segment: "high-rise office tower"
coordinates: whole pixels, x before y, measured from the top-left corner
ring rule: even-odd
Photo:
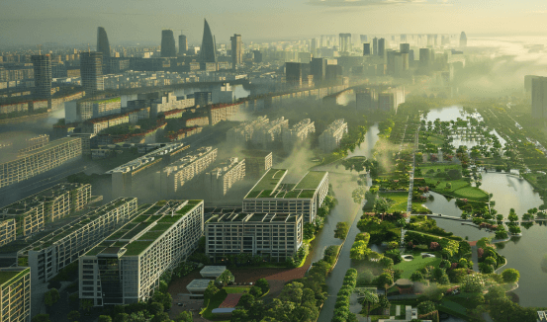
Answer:
[[[375,37],[373,40],[373,55],[376,56],[378,55],[378,38]]]
[[[310,63],[310,72],[313,76],[315,78],[313,78],[315,82],[325,79],[326,73],[327,60],[323,58],[312,58],[311,62]]]
[[[401,34],[400,37],[400,41],[402,42],[407,41],[407,35],[405,34]]]
[[[385,40],[384,38],[380,38],[378,41],[378,56],[382,56],[382,58],[385,54]]]
[[[216,47],[215,40],[212,34],[208,23],[206,19],[204,21],[204,30],[200,52],[200,58],[202,62],[217,62],[216,53]]]
[[[371,44],[369,43],[364,43],[363,46],[363,56],[370,56],[371,54]]]
[[[241,64],[242,63],[243,53],[242,45],[241,36],[240,34],[233,34],[235,35],[230,38],[231,42],[232,60],[232,69],[236,69],[237,65]]]
[[[180,36],[179,34],[179,54],[182,55],[187,53],[188,51],[188,47],[187,38],[185,35],[181,34]]]
[[[253,52],[254,58],[254,62],[257,63],[261,63],[263,59],[262,53],[258,50],[254,50]]]
[[[339,51],[342,52],[350,52],[351,50],[351,33],[340,33],[339,36]]]
[[[52,73],[51,63],[51,59],[50,55],[32,55],[31,59],[34,69],[34,77],[35,87],[34,96],[37,98],[49,98],[51,95]]]
[[[460,47],[463,48],[467,47],[467,37],[465,32],[463,31],[462,30],[460,37]]]
[[[286,80],[287,84],[299,86],[302,84],[302,65],[301,63],[291,62],[286,62],[285,68]]]
[[[532,79],[532,118],[537,119],[545,120],[547,117],[547,77],[539,77],[539,76]]]
[[[410,49],[410,45],[407,43],[401,43],[400,46],[400,52],[403,53],[409,53]]]
[[[104,91],[104,80],[102,72],[102,53],[98,52],[83,52],[80,56],[80,68],[81,82],[84,89],[87,95],[92,95],[99,91]]]
[[[174,36],[173,31],[169,29],[165,29],[167,30],[162,30],[161,49],[161,57],[176,57],[176,48]]]
[[[318,47],[317,44],[317,38],[312,38],[311,41],[311,45],[310,47],[312,55],[313,53],[314,55]]]
[[[102,27],[98,27],[97,38],[97,52],[101,52],[102,54],[103,60],[102,64],[103,68],[103,74],[107,74],[110,73],[110,47],[108,37],[106,32],[104,28]]]
[[[368,39],[367,35],[360,35],[360,40],[361,44],[364,43],[365,43],[369,40]]]

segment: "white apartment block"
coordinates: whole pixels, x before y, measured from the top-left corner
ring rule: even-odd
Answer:
[[[283,130],[288,128],[288,120],[284,119],[284,117],[271,121],[264,115],[249,123],[244,123],[237,127],[231,128],[227,133],[227,141],[243,145],[245,145],[249,142],[258,147],[265,148],[271,146],[274,142],[279,141],[282,137]]]
[[[76,220],[56,230],[45,237],[18,252],[18,258],[27,258],[32,274],[32,280],[36,283],[40,282],[45,283],[58,274],[60,270],[76,260],[81,256],[104,240],[110,234],[135,217],[138,209],[137,198],[120,198],[104,205],[80,217]]]
[[[287,153],[291,152],[293,148],[301,142],[305,140],[310,134],[315,133],[315,127],[314,123],[308,118],[302,120],[296,124],[290,129],[287,128],[283,130],[282,136],[283,140],[283,148]]]
[[[273,153],[255,150],[246,150],[242,151],[245,157],[245,165],[246,177],[259,178],[267,171],[273,166]]]
[[[161,189],[166,195],[174,195],[189,181],[206,170],[217,158],[218,149],[210,147],[202,147],[165,167],[161,173],[160,181]]]
[[[153,101],[150,106],[152,115],[155,116],[160,113],[163,113],[174,110],[181,110],[193,107],[195,102],[194,98],[177,97],[172,91],[165,96]]]
[[[11,218],[9,219],[5,219],[1,221],[0,222],[0,247],[13,241],[16,239],[16,228],[15,219]]]
[[[31,317],[31,279],[30,268],[26,267],[11,267],[9,268],[0,268],[0,321],[11,322],[29,322]]]
[[[205,174],[205,185],[207,190],[212,197],[224,196],[236,182],[243,180],[246,172],[245,163],[245,159],[240,159],[236,157],[227,160],[221,163],[215,168]]]
[[[121,97],[114,97],[116,98],[93,100],[86,99],[82,100],[69,102],[65,103],[65,123],[70,124],[70,123],[83,122],[91,119],[98,118],[121,113]]]
[[[205,230],[206,244],[206,254],[215,260],[225,258],[230,255],[244,254],[264,256],[271,261],[280,262],[292,257],[303,244],[303,216],[299,214],[253,213],[221,213],[213,215],[212,219],[207,222]]]
[[[83,300],[92,300],[95,306],[128,304],[148,300],[154,291],[158,288],[161,275],[165,272],[173,269],[188,258],[197,247],[204,230],[204,207],[203,200],[169,200],[159,202],[142,210],[137,217],[106,238],[105,241],[82,256],[79,261],[79,297]]]
[[[346,122],[342,119],[338,119],[331,123],[327,128],[319,137],[319,146],[323,151],[328,153],[337,149],[340,145],[342,139],[344,135],[348,133],[348,127]]]
[[[289,171],[285,169],[272,169],[266,172],[247,194],[243,200],[243,212],[248,213],[269,213],[302,214],[304,218],[304,223],[314,223],[319,209],[328,193],[329,185],[328,172],[321,172],[315,171],[309,172],[296,184],[283,181]]]
[[[20,182],[57,167],[70,160],[81,157],[82,153],[81,138],[76,138],[67,137],[52,141],[42,147],[20,156],[14,160],[0,164],[0,188],[8,186]]]
[[[49,143],[49,135],[45,134],[25,140],[27,143],[27,147],[18,151],[18,155],[21,155],[37,149]]]

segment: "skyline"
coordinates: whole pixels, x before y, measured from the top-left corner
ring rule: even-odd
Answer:
[[[468,35],[505,34],[538,34],[537,30],[547,27],[544,17],[547,12],[547,6],[535,0],[522,4],[515,4],[507,0],[495,2],[488,1],[477,4],[468,0],[454,1],[386,1],[304,1],[294,2],[283,0],[273,3],[236,0],[228,2],[210,1],[203,3],[193,0],[181,6],[172,0],[157,1],[152,4],[140,1],[136,4],[127,0],[121,0],[114,3],[103,1],[96,3],[75,3],[63,0],[50,4],[41,3],[34,0],[13,1],[8,0],[0,4],[0,19],[5,22],[4,32],[0,36],[0,43],[10,46],[54,42],[67,45],[74,44],[95,43],[96,27],[103,26],[109,33],[110,40],[113,44],[138,43],[159,45],[163,29],[183,30],[191,44],[200,44],[203,18],[207,19],[219,43],[228,43],[230,35],[235,33],[242,34],[243,41],[252,41],[309,37],[335,32],[345,32],[369,34],[426,33],[433,29],[437,33],[451,33],[458,34],[464,29]]]

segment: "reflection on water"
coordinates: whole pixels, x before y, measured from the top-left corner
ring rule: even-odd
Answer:
[[[509,213],[510,208],[514,208],[519,217],[531,208],[538,207],[543,203],[539,194],[533,191],[533,187],[526,181],[517,177],[508,175],[501,173],[491,173],[482,173],[482,182],[481,189],[482,189],[489,193],[493,193],[493,199],[496,203],[494,208],[506,217]]]
[[[373,150],[374,146],[378,140],[379,129],[378,128],[378,123],[376,123],[372,126],[370,126],[365,136],[365,140],[359,147],[354,150],[356,151],[348,153],[348,157],[359,156],[365,156],[368,158],[372,158]]]
[[[450,216],[457,217],[461,217],[462,211],[457,207],[455,203],[456,199],[447,200],[447,198],[442,195],[432,191],[428,193],[433,196],[433,200],[428,200],[424,205],[434,213],[437,213]]]

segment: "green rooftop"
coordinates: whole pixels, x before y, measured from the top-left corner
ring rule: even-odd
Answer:
[[[313,190],[317,189],[320,183],[327,174],[327,172],[321,171],[322,172],[316,171],[311,171],[306,174],[295,187],[295,190]]]
[[[30,272],[30,268],[26,268],[26,269],[19,270],[13,269],[0,270],[0,285],[8,284],[7,282],[14,280],[17,278],[22,276],[29,272]]]
[[[308,172],[297,184],[281,183],[282,179],[287,174],[287,170],[270,169],[264,176],[246,196],[245,199],[266,198],[291,199],[309,199],[313,197],[321,182],[328,174],[328,172],[320,171],[322,172],[316,171]]]

